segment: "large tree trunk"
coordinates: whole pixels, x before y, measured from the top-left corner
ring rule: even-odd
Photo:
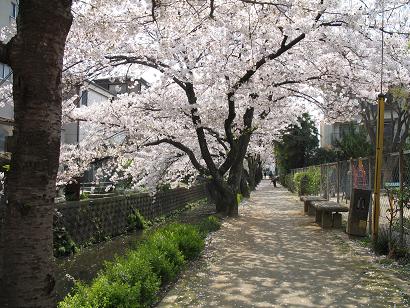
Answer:
[[[71,0],[46,1],[42,0],[20,0],[17,33],[10,44],[9,59],[14,74],[13,81],[13,88],[15,123],[13,135],[14,146],[11,163],[11,169],[7,179],[7,200],[4,229],[4,264],[1,291],[2,307],[54,307],[53,244],[52,232],[56,176],[59,163],[61,123],[61,79],[65,41],[72,22],[71,7]]]
[[[249,172],[248,171],[249,176],[248,179],[249,187],[251,191],[254,191],[257,185],[256,180],[257,167],[257,163],[254,157],[247,157],[247,161]]]
[[[232,188],[225,182],[221,182],[213,180],[209,183],[208,188],[212,199],[215,203],[216,207],[216,212],[223,215],[232,216],[238,216],[238,205],[237,201],[236,192],[232,190]]]

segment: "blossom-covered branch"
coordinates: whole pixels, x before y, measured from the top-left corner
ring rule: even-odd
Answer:
[[[171,139],[165,138],[143,144],[143,146],[151,146],[158,145],[164,143],[166,143],[172,145],[182,151],[186,153],[190,159],[193,165],[200,173],[205,175],[209,173],[207,169],[200,164],[196,158],[195,155],[191,149],[179,142]]]

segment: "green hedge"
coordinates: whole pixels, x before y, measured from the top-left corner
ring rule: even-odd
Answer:
[[[287,174],[287,175],[280,177],[280,181],[281,185],[288,189],[289,191],[294,192],[296,191],[296,187],[295,184],[292,174]]]
[[[294,191],[295,191],[300,195],[314,195],[319,194],[320,190],[320,180],[321,176],[320,169],[318,168],[310,168],[308,171],[295,173],[293,178],[294,184],[296,188]]]
[[[57,307],[61,308],[109,308],[148,307],[155,303],[160,287],[175,279],[187,261],[193,260],[199,256],[204,247],[204,238],[209,232],[219,229],[220,222],[216,217],[210,216],[197,226],[185,224],[172,224],[156,230],[135,250],[129,251],[126,255],[106,264],[104,268],[90,284],[77,283],[73,292],[67,296]]]

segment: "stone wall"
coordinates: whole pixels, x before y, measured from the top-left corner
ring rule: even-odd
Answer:
[[[206,197],[205,184],[187,189],[180,188],[158,193],[154,197],[147,194],[135,194],[124,196],[118,196],[98,199],[68,202],[57,204],[57,211],[56,215],[59,227],[64,227],[76,244],[82,244],[91,241],[98,241],[108,236],[114,236],[126,232],[128,225],[128,218],[134,209],[138,209],[145,219],[151,219],[169,214],[175,210],[184,208],[188,203],[196,201]]]

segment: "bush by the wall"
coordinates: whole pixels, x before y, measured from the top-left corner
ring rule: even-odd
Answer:
[[[219,230],[221,226],[221,224],[220,220],[216,217],[212,215],[204,219],[198,226],[201,233],[204,236],[210,232],[213,232]]]
[[[320,190],[320,176],[321,178],[320,169],[318,168],[310,168],[308,171],[295,173],[294,177],[293,178],[294,185],[296,189],[292,191],[294,192],[298,192],[299,195],[314,195],[319,194]]]
[[[294,179],[292,174],[287,174],[287,175],[280,177],[280,181],[281,185],[282,185],[290,191],[293,192],[297,191],[296,190]]]
[[[381,255],[388,255],[389,251],[389,238],[387,230],[381,229],[378,234],[377,239],[372,241],[372,247],[375,253]]]
[[[204,247],[204,236],[210,231],[216,229],[219,222],[216,218],[207,218],[198,226],[183,224],[172,224],[156,230],[135,250],[131,251],[125,256],[106,264],[105,268],[93,281],[89,286],[81,283],[77,284],[75,290],[59,303],[58,308],[86,308],[143,307],[149,307],[156,301],[158,292],[161,286],[173,280],[181,270],[186,261],[193,260],[199,256]]]
[[[145,219],[138,209],[133,209],[131,213],[129,215],[127,219],[128,221],[128,228],[127,226],[128,231],[131,231],[136,229],[138,230],[142,230],[146,228],[147,227],[147,223]]]

